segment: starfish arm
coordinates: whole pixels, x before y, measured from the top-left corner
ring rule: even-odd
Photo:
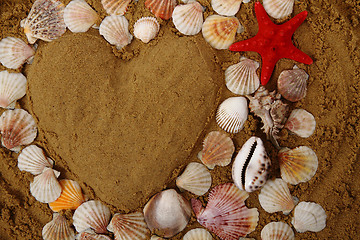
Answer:
[[[262,56],[262,61],[261,78],[261,84],[265,86],[268,82],[270,79],[275,66],[279,58],[275,56]]]
[[[273,23],[267,14],[263,6],[260,2],[256,2],[254,7],[257,20],[259,27],[258,33],[259,32],[263,33],[265,29],[265,31],[273,26],[275,26],[277,25]]]
[[[281,25],[280,25],[282,29],[286,30],[287,33],[289,37],[291,37],[299,26],[303,23],[306,18],[308,14],[308,12],[306,11],[304,11],[298,14],[287,22]]]
[[[294,46],[292,45],[288,47],[288,51],[282,53],[281,56],[281,57],[291,59],[301,63],[308,64],[312,64],[313,62],[313,60],[306,54]]]
[[[257,36],[254,37],[246,40],[245,40],[237,42],[231,45],[229,48],[230,51],[239,51],[237,52],[244,51],[251,51],[258,52],[259,48],[258,47],[258,43]]]

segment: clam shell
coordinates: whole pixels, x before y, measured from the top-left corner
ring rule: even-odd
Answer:
[[[325,228],[326,224],[326,214],[323,208],[318,204],[310,202],[301,202],[295,207],[294,214],[291,224],[292,223],[297,232],[302,233],[307,231],[318,232]]]
[[[199,3],[195,1],[189,1],[188,3],[184,5],[180,5],[176,6],[172,14],[173,22],[177,30],[183,34],[188,35],[194,35],[198,34],[201,30],[204,21],[203,18],[203,8],[200,3]]]
[[[60,174],[61,173],[57,171],[46,167],[41,174],[35,177],[34,176],[34,180],[30,185],[30,193],[34,196],[36,200],[43,203],[47,203],[55,201],[60,195],[62,190],[60,184],[58,183],[57,176],[58,178]]]
[[[183,240],[213,240],[212,236],[211,235],[207,230],[201,228],[197,228],[189,231],[184,235]]]
[[[238,153],[234,161],[232,169],[232,177],[235,184],[238,188],[245,191],[250,192],[260,189],[266,182],[268,174],[268,171],[271,165],[271,162],[265,150],[265,148],[261,139],[254,136],[247,140]]]
[[[110,209],[99,201],[92,200],[82,203],[75,211],[73,217],[73,224],[75,227],[77,232],[83,232],[89,228],[93,229],[97,233],[106,233],[108,224],[111,216]]]
[[[26,61],[30,61],[32,60],[35,53],[35,52],[34,48],[29,45],[28,45],[22,40],[18,38],[12,37],[6,37],[0,41],[0,61],[2,65],[8,68],[12,69],[16,69],[22,66]]]
[[[293,10],[294,0],[263,0],[263,6],[267,13],[272,17],[278,19],[283,18],[289,16],[292,12]]]
[[[112,240],[111,238],[105,235],[96,234],[92,229],[88,229],[83,232],[79,233],[76,237],[77,240]]]
[[[151,40],[156,37],[157,33],[159,32],[160,26],[155,17],[144,17],[140,19],[134,24],[134,36],[142,41],[142,42],[147,43]]]
[[[5,70],[0,72],[0,107],[5,108],[9,108],[13,107],[18,99],[22,98],[26,93],[26,87],[27,81],[24,75],[20,73],[9,73],[9,72]]]
[[[3,146],[13,151],[18,152],[20,151],[20,146],[29,144],[33,142],[36,137],[37,133],[37,128],[35,122],[33,118],[29,113],[24,110],[20,109],[16,109],[12,110],[8,110],[3,113],[0,118],[0,128],[2,136],[1,140]]]
[[[232,92],[236,94],[243,95],[248,95],[254,93],[258,89],[260,85],[260,81],[256,71],[259,67],[259,63],[253,60],[242,57],[239,63],[231,66],[226,69],[225,74],[225,82],[228,89]]]
[[[121,214],[117,213],[114,215],[107,228],[109,231],[114,233],[115,239],[116,240],[122,240],[126,239],[137,240],[145,240],[147,239],[147,235],[149,232],[146,225],[143,214],[139,212],[134,213],[126,214]]]
[[[278,78],[277,85],[279,93],[286,99],[292,102],[294,102],[298,101],[302,99],[306,96],[307,86],[307,81],[309,77],[309,75],[303,70],[296,67],[296,64],[293,70],[286,70],[282,71]]]
[[[101,35],[111,44],[116,46],[118,50],[119,50],[130,43],[133,37],[129,32],[128,27],[128,23],[127,19],[123,16],[120,16],[114,15],[112,16],[108,16],[101,22],[99,30]]]
[[[220,15],[229,16],[233,16],[239,11],[242,0],[211,0],[211,5],[214,11]]]
[[[281,222],[271,222],[265,226],[261,232],[261,239],[264,240],[295,240],[294,232],[288,224]]]
[[[216,122],[221,128],[227,132],[232,133],[238,133],[242,129],[244,124],[247,119],[248,115],[248,111],[247,100],[243,97],[230,97],[221,103],[217,111],[216,116]]]
[[[146,0],[145,3],[145,7],[149,9],[155,16],[165,20],[167,20],[171,18],[173,11],[176,5],[176,0]]]
[[[316,127],[316,123],[315,119],[313,115],[307,111],[303,109],[294,109],[291,113],[288,119],[285,124],[285,128],[286,128],[297,135],[303,138],[306,138],[310,136],[314,133]]]
[[[183,230],[186,226],[190,219],[191,213],[191,207],[188,201],[173,189],[169,189],[161,192],[153,196],[144,207],[144,217],[149,229],[152,231],[156,230],[160,232],[156,234],[162,237],[169,238],[175,235]]]
[[[98,14],[87,4],[85,0],[72,0],[66,7],[64,11],[64,20],[66,25],[69,29],[70,31],[75,32],[84,32],[88,31],[89,28],[95,25],[99,18]]]
[[[101,0],[102,5],[106,12],[110,15],[124,15],[131,0]]]
[[[53,166],[53,160],[50,160],[52,159],[46,157],[43,150],[37,146],[35,145],[30,145],[22,150],[18,157],[18,167],[21,171],[25,171],[29,172],[34,175],[38,175],[42,173],[45,167],[46,168],[52,168]]]
[[[53,216],[53,220],[48,223],[43,227],[42,232],[42,236],[44,240],[71,240],[75,239],[75,235],[74,231],[67,223],[66,218],[58,213],[54,213]]]
[[[23,27],[29,43],[34,44],[37,39],[40,39],[48,42],[54,40],[58,38],[66,32],[66,26],[64,20],[64,5],[60,1],[54,0],[36,0],[33,5],[26,19],[21,20],[21,27]]]

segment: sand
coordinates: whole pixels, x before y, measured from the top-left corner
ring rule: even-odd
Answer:
[[[219,129],[214,120],[214,114],[220,102],[233,95],[225,88],[223,71],[229,66],[237,62],[241,55],[260,61],[260,56],[254,52],[236,53],[225,50],[215,50],[206,43],[201,34],[190,37],[178,34],[171,21],[160,21],[161,29],[158,37],[146,45],[136,39],[121,52],[111,46],[93,29],[86,33],[74,34],[69,31],[59,39],[50,43],[40,41],[33,64],[20,69],[28,77],[28,92],[17,106],[27,110],[35,116],[39,129],[39,135],[34,143],[44,148],[55,161],[55,169],[61,171],[61,178],[68,178],[78,181],[90,199],[100,199],[110,207],[113,213],[139,211],[151,196],[162,189],[174,187],[174,180],[190,161],[200,161],[195,157],[201,149],[201,142],[208,132]],[[359,19],[360,7],[356,0],[340,1],[312,1],[296,2],[292,16],[304,10],[310,11],[308,17],[294,34],[294,44],[314,59],[314,65],[296,64],[310,74],[306,99],[290,104],[291,109],[303,108],[312,113],[317,121],[316,131],[310,138],[302,139],[283,130],[279,142],[281,146],[293,148],[302,145],[310,146],[320,159],[317,173],[309,182],[290,187],[292,194],[302,201],[317,202],[323,206],[328,216],[326,228],[320,232],[296,234],[296,239],[353,239],[359,231],[359,207],[358,203],[359,185],[359,110],[359,30]],[[52,213],[46,204],[39,203],[29,194],[29,184],[33,178],[31,174],[20,172],[16,165],[17,154],[1,148],[0,173],[0,239],[41,239],[41,229],[51,219]],[[12,36],[26,39],[18,23],[28,14],[32,3],[27,0],[0,1],[0,14],[1,38]],[[279,177],[277,151],[260,130],[262,122],[251,114],[240,134],[232,135],[237,151],[249,137],[255,135],[261,137],[272,160],[271,178]],[[257,200],[258,193],[252,193],[247,201],[248,207],[257,207],[260,213],[258,227],[249,236],[259,239],[261,230],[270,221],[283,221],[290,224],[292,215],[285,216],[281,213],[269,214],[262,209]],[[237,16],[245,28],[245,32],[237,36],[237,41],[249,38],[256,34],[257,26],[252,3],[242,5]],[[131,27],[140,16],[152,16],[143,6],[144,0],[131,4],[126,15]],[[231,181],[231,166],[212,169],[213,186]],[[282,70],[291,69],[295,62],[283,58],[276,66],[270,82],[266,87],[270,90],[276,89],[276,80]],[[99,1],[88,1],[104,18],[105,14]],[[199,1],[206,7],[205,16],[213,14],[209,2]],[[199,225],[193,217],[188,227],[184,232]],[[71,220],[71,211],[65,211],[65,215]],[[189,199],[194,196],[184,192],[185,197]],[[182,233],[172,239],[182,239]],[[206,196],[201,198],[205,204]]]

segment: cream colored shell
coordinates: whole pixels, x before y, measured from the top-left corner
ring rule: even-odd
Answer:
[[[52,168],[53,166],[53,160],[50,160],[52,159],[46,157],[43,150],[37,146],[35,145],[30,145],[22,150],[18,157],[18,167],[21,171],[25,171],[29,172],[34,175],[38,175],[42,173],[45,167],[46,168]]]
[[[214,11],[220,15],[229,16],[233,16],[239,11],[242,0],[211,0],[211,5]]]
[[[291,223],[292,223],[297,232],[298,232],[302,233],[307,231],[318,232],[325,228],[326,224],[326,219],[327,217],[325,212],[323,208],[318,204],[311,202],[300,202],[296,207],[294,211],[294,215]]]
[[[227,132],[232,133],[237,133],[243,128],[244,124],[247,119],[248,115],[248,109],[247,100],[243,97],[230,97],[221,103],[217,111],[216,116],[216,122],[221,128]]]
[[[199,196],[203,195],[208,191],[211,186],[212,180],[210,172],[207,169],[204,165],[199,163],[194,162],[190,162],[187,166],[182,174],[176,180],[176,185],[181,189],[183,189],[189,191],[194,194]]]
[[[64,11],[64,20],[66,25],[69,29],[70,31],[75,32],[84,32],[88,31],[88,29],[96,24],[99,19],[99,17],[97,13],[87,4],[85,0],[72,0],[66,7]]]
[[[15,69],[16,69],[20,67],[26,62],[31,62],[35,53],[35,52],[34,48],[27,44],[22,40],[18,38],[12,37],[6,37],[0,41],[0,61],[2,65],[8,68]]]
[[[21,73],[10,73],[6,70],[0,72],[0,107],[5,108],[14,108],[17,100],[21,98],[26,94],[26,90],[27,80],[25,76]]]
[[[30,193],[34,196],[37,201],[44,203],[49,203],[55,201],[61,194],[62,189],[57,179],[61,173],[57,171],[50,168],[45,167],[42,173],[34,178],[34,180],[30,185]]]
[[[203,8],[200,3],[199,3],[195,1],[189,1],[188,3],[184,5],[180,5],[176,6],[172,14],[173,22],[177,30],[183,34],[188,35],[194,35],[198,34],[201,30],[204,21],[203,18]]]
[[[140,19],[134,24],[134,36],[142,41],[142,42],[147,43],[151,40],[155,38],[158,32],[159,32],[160,26],[156,18],[152,17],[144,17]]]
[[[211,240],[213,239],[211,234],[206,230],[201,228],[197,228],[189,231],[184,235],[183,240]]]
[[[120,16],[114,15],[112,16],[107,16],[102,22],[99,29],[100,33],[110,44],[115,45],[118,50],[122,49],[124,47],[130,43],[133,37],[129,32],[128,27],[128,21],[124,16]]]
[[[261,234],[261,239],[264,240],[295,240],[295,236],[293,231],[289,225],[285,223],[281,222],[270,222],[262,229]]]
[[[307,111],[303,109],[294,109],[291,113],[285,124],[285,128],[286,128],[297,135],[303,138],[306,138],[310,136],[314,133],[316,125],[316,123],[315,119],[313,115]]]
[[[293,9],[294,1],[296,0],[263,0],[263,6],[266,11],[268,14],[269,15],[274,18],[279,19],[289,16],[292,13]]]
[[[44,240],[73,240],[75,239],[75,235],[74,231],[69,225],[66,220],[66,218],[58,213],[54,213],[53,216],[53,220],[48,223],[43,227],[42,232],[42,236]]]
[[[101,0],[101,2],[106,12],[110,15],[124,15],[131,0]]]
[[[109,231],[114,233],[115,240],[123,240],[127,239],[136,240],[146,240],[148,235],[149,231],[145,222],[143,214],[139,212],[134,213],[126,214],[121,214],[117,213],[114,215],[107,228]]]

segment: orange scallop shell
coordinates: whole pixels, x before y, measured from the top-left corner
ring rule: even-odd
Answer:
[[[166,20],[170,19],[172,17],[172,13],[176,5],[176,0],[146,0],[145,3],[145,7],[149,9],[155,16],[160,18]]]
[[[49,203],[49,207],[55,212],[68,209],[75,210],[79,206],[85,201],[85,198],[78,183],[74,181],[66,179],[64,179],[59,182],[62,189],[62,192],[60,196],[56,201]]]

